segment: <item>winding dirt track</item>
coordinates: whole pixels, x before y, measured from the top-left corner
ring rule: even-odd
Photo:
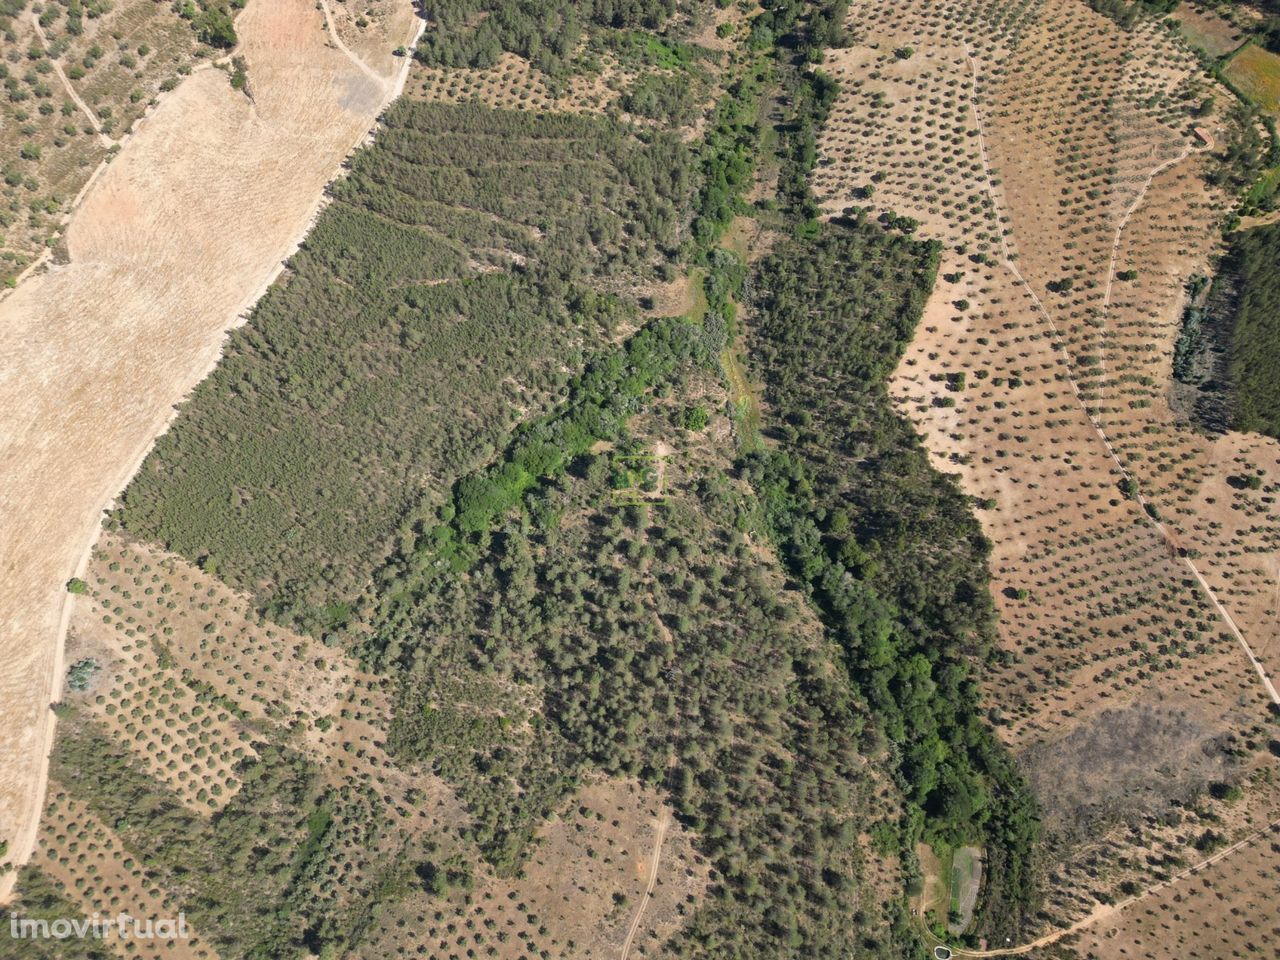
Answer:
[[[1052,944],[1071,935],[1079,932],[1182,881],[1215,865],[1238,851],[1275,832],[1280,826],[1280,820],[1270,824],[1211,856],[1136,894],[1110,905],[1099,905],[1087,916],[1069,926],[1052,931],[1028,943],[1013,947],[979,950],[971,950],[959,947],[950,948],[954,957],[975,958],[988,958],[1023,955]]]
[[[82,567],[98,531],[101,512],[131,478],[182,397],[216,364],[226,332],[265,291],[306,233],[329,181],[402,85],[407,58],[394,76],[383,76],[328,42],[325,13],[313,0],[251,0],[237,24],[254,91],[253,102],[231,88],[223,72],[197,71],[150,114],[85,196],[66,233],[71,262],[25,280],[0,306],[0,678],[0,839],[10,842],[9,860],[26,860],[35,841],[53,735],[51,703],[61,695],[62,647],[69,607],[64,583]],[[417,25],[407,0],[384,39],[388,49],[412,42]],[[11,894],[14,874],[0,877],[0,903]]]
[[[620,953],[620,960],[627,960],[647,907],[653,895],[656,886],[662,847],[668,830],[671,824],[669,815],[665,810],[656,825],[647,887],[634,915]]]
[[[1280,705],[1280,696],[1266,668],[1259,660],[1244,634],[1190,556],[1181,556],[1182,561],[1239,644],[1274,704]],[[1115,230],[1104,302],[1104,310],[1108,307],[1123,230],[1144,199],[1156,176],[1190,156],[1193,151],[1188,147],[1177,156],[1164,161],[1149,171],[1136,198],[1129,207]],[[1021,273],[1011,253],[1006,236],[1000,236],[1003,263],[1026,293],[1052,332],[1055,349],[1063,354],[1067,371],[1071,368],[1061,332],[1041,300]],[[978,69],[966,43],[964,52],[973,76],[973,86],[969,95],[970,107],[975,123],[986,193],[998,210],[999,205],[991,187],[992,175],[988,159],[982,114],[975,99],[980,79]],[[1068,374],[1068,383],[1075,399],[1083,409],[1094,431],[1110,458],[1125,478],[1130,478],[1130,473],[1116,452],[1101,423],[1089,410],[1077,381]],[[1147,512],[1148,502],[1140,491],[1134,498],[1143,509],[1142,517],[1169,545],[1175,542],[1172,534],[1165,524]]]
[[[96,114],[79,95],[67,77],[56,57],[49,55],[49,62],[67,95],[87,118],[103,146],[109,148],[116,142],[103,132],[101,122]],[[45,51],[49,53],[50,45],[41,25],[39,17],[33,9],[30,15],[31,23]]]

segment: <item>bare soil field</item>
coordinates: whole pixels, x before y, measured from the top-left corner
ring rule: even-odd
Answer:
[[[523,956],[602,958],[646,957],[677,930],[709,882],[707,863],[692,849],[693,836],[676,824],[657,791],[628,780],[604,779],[584,785],[537,834],[535,851],[518,879],[481,876],[468,896],[451,895],[447,901],[425,894],[414,894],[393,908],[365,949],[370,956],[408,955],[409,947],[441,960],[480,955],[511,959]],[[658,830],[663,830],[660,850],[654,844]],[[645,898],[651,877],[655,879],[651,897]]]
[[[1191,44],[1213,57],[1222,57],[1240,45],[1244,39],[1244,32],[1220,11],[1189,3],[1181,3],[1172,15]]]
[[[1079,956],[1108,960],[1152,960],[1170,956],[1235,958],[1265,951],[1280,935],[1275,907],[1280,891],[1280,827],[1266,833],[1179,884],[1168,887],[1098,923],[1063,945]]]
[[[939,283],[890,391],[918,426],[939,468],[959,474],[994,544],[992,567],[1005,661],[986,681],[1003,739],[1039,772],[1042,797],[1053,799],[1060,778],[1076,776],[1082,743],[1093,744],[1086,791],[1050,811],[1061,820],[1049,917],[1062,924],[1086,915],[1125,881],[1069,838],[1084,823],[1123,861],[1148,845],[1155,860],[1185,856],[1188,838],[1161,821],[1172,798],[1204,789],[1210,776],[1248,777],[1265,758],[1265,732],[1273,688],[1258,672],[1275,667],[1280,519],[1273,508],[1280,444],[1253,436],[1204,437],[1180,421],[1168,405],[1171,359],[1189,276],[1206,271],[1232,198],[1206,186],[1203,176],[1218,160],[1195,140],[1193,126],[1207,127],[1217,144],[1226,141],[1226,119],[1199,115],[1204,100],[1231,101],[1203,75],[1192,52],[1156,22],[1142,22],[1130,33],[1079,3],[1030,2],[993,7],[970,2],[871,4],[848,23],[857,42],[830,54],[824,67],[841,83],[841,93],[820,143],[814,190],[832,215],[854,206],[916,219],[919,233],[944,243]],[[1119,743],[1101,744],[1115,711],[1133,711],[1134,731],[1151,751],[1136,760]],[[1186,762],[1198,753],[1222,763],[1221,738],[1235,736],[1251,743],[1226,771]],[[1240,473],[1264,473],[1261,490],[1237,490]],[[1278,802],[1272,791],[1259,789],[1265,819]],[[1107,833],[1118,818],[1137,822]]]
[[[0,482],[0,510],[7,519],[0,534],[0,597],[7,614],[0,626],[0,704],[0,836],[10,842],[10,858],[20,863],[31,851],[44,790],[43,774],[53,726],[49,703],[59,697],[63,668],[60,641],[68,612],[64,583],[83,566],[103,509],[129,479],[176,404],[216,361],[224,331],[256,301],[298,244],[341,160],[364,138],[398,83],[389,71],[377,83],[345,53],[329,46],[322,10],[304,0],[252,0],[237,22],[254,99],[232,89],[225,74],[212,70],[194,73],[139,124],[136,133],[88,193],[66,232],[69,262],[23,282],[0,307],[0,452],[9,468]],[[405,31],[383,41],[393,49],[414,39],[405,18],[390,18]],[[13,874],[0,879],[0,895],[8,895]]]

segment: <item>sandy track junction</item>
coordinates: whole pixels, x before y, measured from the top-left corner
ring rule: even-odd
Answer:
[[[0,306],[0,686],[0,839],[10,842],[8,859],[21,864],[34,844],[53,732],[52,702],[58,700],[63,669],[61,647],[68,609],[66,582],[82,565],[99,529],[101,513],[128,482],[178,403],[217,361],[226,333],[265,291],[304,235],[340,162],[361,142],[403,82],[407,59],[385,76],[330,40],[323,8],[311,0],[252,0],[236,22],[254,99],[232,89],[224,72],[210,69],[195,72],[150,114],[86,195],[67,232],[70,261],[24,281]],[[384,27],[387,50],[412,42],[419,24],[405,0]],[[15,874],[0,877],[0,903],[10,895]]]

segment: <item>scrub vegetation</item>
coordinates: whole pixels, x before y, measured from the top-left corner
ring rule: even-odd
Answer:
[[[763,263],[754,283],[759,314],[749,341],[766,386],[765,403],[775,412],[777,446],[746,460],[746,473],[766,503],[768,524],[792,570],[810,585],[817,606],[845,651],[853,684],[883,726],[908,805],[902,841],[912,847],[921,836],[958,846],[970,840],[988,843],[992,864],[985,929],[993,933],[1015,933],[1037,909],[1033,857],[1037,828],[1036,803],[986,721],[973,669],[993,653],[993,610],[988,589],[988,544],[959,488],[933,470],[911,426],[890,405],[885,384],[913,333],[937,273],[938,245],[889,234],[876,224],[836,222],[814,238],[784,244]]]
[[[398,538],[407,535],[410,508],[423,496],[440,502],[455,477],[492,456],[503,435],[526,415],[559,397],[588,345],[609,340],[631,308],[611,288],[652,278],[674,255],[688,229],[690,158],[686,146],[661,133],[643,136],[604,119],[505,112],[404,100],[389,111],[379,141],[353,158],[350,175],[334,187],[334,201],[291,263],[289,277],[262,301],[249,325],[234,334],[219,369],[194,394],[181,427],[164,436],[122,501],[120,520],[132,531],[203,562],[233,585],[253,591],[274,616],[320,632],[344,625],[348,609]]]

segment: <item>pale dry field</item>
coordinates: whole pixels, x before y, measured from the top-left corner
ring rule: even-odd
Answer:
[[[342,159],[365,137],[400,79],[385,70],[375,83],[368,67],[328,44],[322,10],[305,0],[252,0],[237,22],[254,99],[232,90],[224,73],[210,69],[193,74],[140,123],[134,136],[85,197],[66,234],[70,260],[24,282],[0,307],[0,455],[7,466],[0,483],[0,604],[0,817],[0,837],[11,842],[10,858],[22,862],[33,845],[53,724],[49,704],[60,696],[63,665],[60,643],[68,609],[64,583],[84,565],[104,507],[122,489],[183,396],[215,364],[225,333],[265,290],[300,241]],[[383,39],[390,49],[413,41],[415,24],[397,16],[404,34]],[[0,880],[0,895],[8,896],[13,874]]]
[[[1209,439],[1178,420],[1167,399],[1186,280],[1207,269],[1232,199],[1206,187],[1202,174],[1217,162],[1191,131],[1201,125],[1218,144],[1226,141],[1226,120],[1195,114],[1206,96],[1228,104],[1229,94],[1213,87],[1179,37],[1150,22],[1128,33],[1076,0],[997,5],[954,1],[867,4],[848,23],[856,41],[822,65],[841,83],[841,94],[820,142],[814,189],[831,215],[854,206],[916,218],[919,235],[943,242],[941,278],[890,390],[901,410],[915,421],[939,469],[958,474],[994,544],[992,567],[1005,663],[985,683],[1003,738],[1030,769],[1058,837],[1048,915],[1053,924],[1073,922],[1113,896],[1123,882],[1154,872],[1136,853],[1146,847],[1155,862],[1193,861],[1196,815],[1171,826],[1168,805],[1215,776],[1253,784],[1257,808],[1232,836],[1280,813],[1280,797],[1253,779],[1259,765],[1270,768],[1264,731],[1273,696],[1214,600],[1215,595],[1261,662],[1275,668],[1280,516],[1274,508],[1280,443],[1235,434]],[[1229,479],[1259,469],[1267,475],[1261,491],[1237,491]],[[1250,742],[1241,759],[1226,764],[1220,744],[1232,736]],[[1076,832],[1125,819],[1126,825],[1094,835],[1092,850]],[[1143,500],[1121,490],[1131,477]]]

